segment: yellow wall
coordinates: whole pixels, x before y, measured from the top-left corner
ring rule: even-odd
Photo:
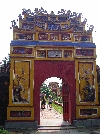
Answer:
[[[90,48],[94,50],[94,54],[91,58],[91,56],[86,56],[76,55],[76,51],[77,47],[73,48],[74,47],[63,47],[59,46],[55,48],[55,47],[44,46],[40,45],[42,46],[31,47],[33,46],[27,47],[22,46],[18,47],[14,47],[12,45],[10,49],[11,61],[10,79],[9,98],[9,106],[7,111],[8,114],[7,119],[10,120],[25,120],[22,118],[15,117],[10,118],[10,111],[14,110],[15,111],[20,111],[25,109],[27,111],[29,108],[31,112],[33,107],[34,110],[34,104],[33,100],[34,94],[33,96],[34,86],[34,60],[67,60],[65,61],[71,60],[69,61],[74,60],[75,62],[75,70],[76,88],[76,117],[79,118],[84,118],[84,116],[80,116],[80,111],[79,113],[81,106],[83,109],[85,104],[85,107],[90,108],[93,106],[91,105],[97,105],[95,106],[98,110],[98,92],[97,81],[96,66],[95,57],[96,59],[96,54],[95,50],[96,49]],[[84,79],[80,79],[84,76],[84,72],[85,70],[89,72],[88,76],[89,78],[90,85],[92,85],[95,90],[95,101],[91,102],[88,102],[84,101],[84,97],[83,90],[82,90],[85,86],[86,84]],[[18,78],[19,78],[21,77],[19,84],[22,88],[22,90],[20,93],[21,97],[28,101],[28,102],[23,101],[17,102],[14,101],[14,94],[12,91],[17,88],[18,84]],[[56,51],[61,51],[61,57],[48,57],[48,51],[51,51],[49,50]],[[32,49],[31,53],[21,53],[17,54],[15,50],[17,49],[18,51],[23,48],[24,48],[26,52],[27,50]],[[70,51],[71,49],[71,53],[68,57],[64,57],[65,50],[66,52]],[[34,118],[34,113],[33,111],[31,117],[28,118],[28,120],[33,120]],[[43,51],[45,51],[45,55],[43,58],[40,53]],[[97,115],[90,117],[98,117],[100,112],[98,112]],[[94,84],[91,83],[94,81]],[[79,48],[77,49],[81,49],[83,48]],[[87,50],[89,49],[88,47]],[[83,67],[83,71],[82,69]],[[94,76],[94,80],[93,78]]]

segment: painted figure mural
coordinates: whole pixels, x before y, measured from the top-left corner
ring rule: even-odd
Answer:
[[[20,61],[22,62],[18,61],[15,61],[14,66],[14,70],[13,79],[14,77],[13,83],[13,87],[12,91],[13,89],[12,93],[13,91],[12,101],[13,103],[18,104],[25,103],[29,103],[30,101],[30,91],[29,84],[30,86],[30,81],[29,74],[30,76],[29,72],[30,74],[29,70],[30,66],[28,61]]]
[[[86,101],[87,102],[88,101],[93,102],[91,101],[95,101],[95,96],[94,81],[93,68],[93,64],[90,63],[90,64],[83,63],[85,64],[80,63],[79,65],[80,71],[79,69],[80,74],[79,72],[80,82],[80,101],[84,101],[82,102]]]

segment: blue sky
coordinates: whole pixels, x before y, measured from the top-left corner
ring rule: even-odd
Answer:
[[[93,41],[96,45],[97,50],[96,48],[97,57],[96,61],[99,66],[100,66],[100,61],[99,63],[100,55],[99,49],[100,47],[99,43],[100,21],[99,17],[100,11],[99,0],[63,0],[62,1],[56,0],[27,0],[29,1],[21,0],[0,0],[0,61],[2,61],[6,55],[7,56],[9,52],[10,54],[10,43],[13,38],[13,32],[10,28],[11,26],[11,22],[12,20],[16,20],[18,19],[18,15],[22,13],[22,8],[31,9],[31,11],[34,11],[35,8],[39,8],[43,7],[49,13],[52,11],[54,11],[55,14],[62,9],[69,10],[70,10],[73,12],[81,13],[83,14],[83,18],[87,18],[87,24],[92,25],[94,25],[93,40]]]

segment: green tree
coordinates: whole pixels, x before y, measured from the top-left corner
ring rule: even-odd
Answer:
[[[46,96],[46,98],[48,98],[50,94],[51,96],[52,94],[52,90],[49,88],[48,87],[45,83],[42,83],[42,85],[40,89],[40,91],[43,95],[43,92]]]

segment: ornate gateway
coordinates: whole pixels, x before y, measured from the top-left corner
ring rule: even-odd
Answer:
[[[21,121],[25,122],[25,121],[33,123],[37,120],[40,125],[40,89],[42,82],[46,79],[50,77],[57,77],[63,80],[62,92],[63,100],[63,119],[72,123],[76,120],[83,119],[91,119],[100,117],[98,98],[97,73],[96,75],[96,47],[92,40],[92,36],[93,26],[90,26],[88,30],[85,30],[85,25],[87,21],[86,19],[82,22],[80,13],[78,14],[74,12],[68,11],[61,9],[56,16],[53,11],[49,14],[43,8],[39,9],[36,8],[33,13],[29,10],[23,9],[22,15],[19,15],[19,26],[17,26],[15,21],[12,21],[13,35],[13,39],[10,44],[11,67],[10,76],[9,99],[9,104],[7,110],[7,119],[6,126],[10,126],[8,124],[12,122],[16,124],[16,122],[20,124]]]

